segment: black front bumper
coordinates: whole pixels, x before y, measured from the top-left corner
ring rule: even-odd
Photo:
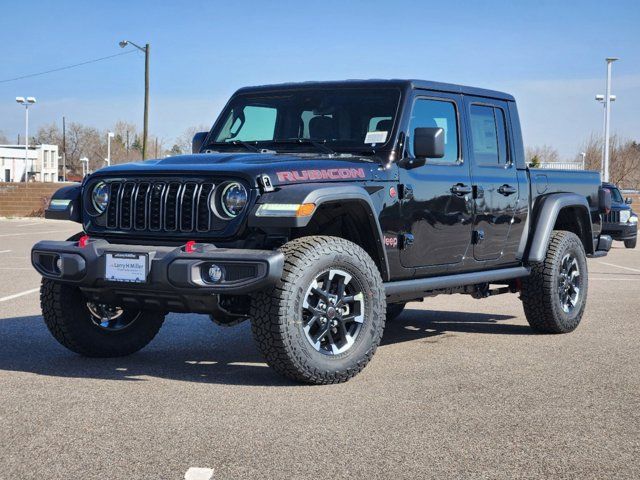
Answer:
[[[602,233],[609,235],[615,240],[619,241],[628,240],[632,239],[637,237],[637,224],[633,223],[604,223],[603,226]]]
[[[210,244],[196,244],[191,252],[185,246],[177,247],[114,244],[102,239],[91,240],[83,247],[74,241],[40,241],[33,247],[31,257],[34,268],[45,278],[78,286],[88,298],[95,301],[139,308],[169,311],[211,313],[219,310],[220,295],[244,295],[272,286],[281,276],[284,263],[284,254],[275,251],[239,249],[222,249]],[[106,253],[127,253],[147,255],[147,277],[145,283],[115,282],[105,279]],[[219,281],[213,283],[206,274],[213,263],[225,273]]]

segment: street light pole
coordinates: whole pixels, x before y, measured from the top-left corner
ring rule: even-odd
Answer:
[[[124,48],[130,44],[145,53],[145,86],[144,109],[143,132],[142,159],[145,160],[147,151],[148,127],[149,97],[149,66],[150,44],[146,43],[144,48],[128,40],[119,41],[119,47]]]
[[[603,153],[603,168],[604,172],[603,179],[604,182],[609,182],[609,155],[610,117],[611,89],[611,77],[612,63],[618,60],[618,58],[612,57],[606,58],[607,66],[607,71],[605,100],[604,142]]]
[[[107,166],[111,166],[111,138],[114,138],[115,135],[114,132],[108,132],[107,137],[107,156],[106,160]]]
[[[89,172],[89,160],[87,157],[83,157],[79,159],[82,164],[83,168],[83,178],[87,176]]]
[[[20,104],[25,106],[25,182],[29,181],[28,180],[28,174],[27,169],[33,172],[33,167],[29,168],[28,149],[28,138],[29,110],[29,106],[36,103],[36,99],[33,97],[16,97],[16,102]]]

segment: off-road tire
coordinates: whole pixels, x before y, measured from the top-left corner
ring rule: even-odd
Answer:
[[[632,249],[636,248],[637,240],[637,236],[636,238],[625,240],[624,241],[625,248]]]
[[[383,284],[378,268],[372,259],[362,248],[351,242],[337,237],[321,236],[310,236],[293,240],[279,248],[285,254],[285,263],[282,277],[275,286],[252,296],[251,313],[253,335],[268,364],[277,372],[292,380],[312,384],[328,384],[344,382],[356,375],[368,364],[380,342],[385,324],[385,297]],[[362,289],[364,300],[364,319],[361,329],[352,346],[346,352],[333,356],[324,355],[313,348],[305,336],[302,315],[302,306],[307,289],[317,275],[332,268],[339,268],[349,273]]]
[[[550,238],[546,257],[543,261],[532,266],[531,274],[523,280],[521,296],[527,321],[533,330],[540,333],[567,333],[572,331],[579,325],[585,309],[588,289],[588,276],[586,256],[582,242],[574,233],[565,231],[553,231]],[[572,311],[568,313],[563,310],[558,291],[560,279],[560,270],[562,260],[569,253],[576,259],[580,274],[580,292],[575,306]]]
[[[116,357],[128,355],[138,351],[147,345],[156,335],[164,321],[164,314],[159,312],[143,311],[134,314],[139,315],[128,327],[120,331],[106,331],[97,326],[91,321],[86,299],[78,288],[43,278],[40,297],[44,321],[47,327],[57,341],[69,350],[87,357]]]
[[[386,311],[386,322],[390,322],[396,319],[405,309],[406,303],[395,303],[391,304],[387,304]]]

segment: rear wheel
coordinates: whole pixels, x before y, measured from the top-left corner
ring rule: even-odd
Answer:
[[[273,289],[253,295],[251,308],[252,326],[255,339],[270,366],[283,375],[297,381],[318,384],[345,382],[363,369],[372,357],[380,341],[385,323],[384,287],[378,269],[369,255],[354,243],[335,237],[313,236],[294,240],[284,245],[281,249],[285,255],[285,264],[282,278]]]
[[[579,238],[573,233],[565,231],[554,231],[551,236],[545,260],[534,265],[530,275],[523,280],[521,297],[524,307],[525,315],[533,330],[543,333],[566,333],[575,329],[580,322],[585,309],[588,287],[588,275],[586,257],[583,245]]]
[[[637,240],[637,236],[636,238],[630,239],[624,241],[625,248],[634,249],[636,246]]]
[[[56,340],[71,351],[90,357],[113,357],[129,355],[143,348],[155,337],[164,320],[164,313],[136,310],[92,302],[87,300],[78,288],[49,280],[43,279],[41,289],[41,305],[45,324]]]

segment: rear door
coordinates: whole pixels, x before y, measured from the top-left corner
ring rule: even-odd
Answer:
[[[406,237],[412,240],[412,244],[404,246],[400,255],[403,267],[435,267],[428,270],[432,273],[442,272],[462,261],[470,245],[473,213],[473,205],[469,166],[463,159],[464,143],[461,126],[461,113],[462,99],[460,95],[437,92],[416,92],[409,121],[407,126],[406,157],[413,158],[413,131],[419,127],[442,127],[445,132],[445,157],[440,159],[427,159],[425,165],[412,169],[400,168],[400,183],[402,187],[401,220]]]
[[[513,260],[519,239],[510,237],[511,226],[515,218],[520,195],[516,167],[512,158],[508,106],[505,101],[465,96],[465,107],[469,141],[469,155],[471,159],[471,175],[474,191],[475,211],[473,241],[473,255],[476,260],[485,261],[508,262]]]

